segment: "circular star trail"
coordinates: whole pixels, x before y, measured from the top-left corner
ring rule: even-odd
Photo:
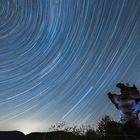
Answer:
[[[133,84],[140,88],[140,29],[140,0],[63,0],[0,0],[0,118],[1,130],[17,129],[24,131],[22,127],[28,127],[28,132],[33,131],[28,126],[35,126],[36,131],[46,130],[50,124],[65,121],[69,123],[82,124],[96,124],[106,114],[117,120],[119,118],[118,113],[107,98],[107,92],[111,91],[118,92],[114,85],[119,82],[125,82]],[[26,126],[22,124],[27,124]]]

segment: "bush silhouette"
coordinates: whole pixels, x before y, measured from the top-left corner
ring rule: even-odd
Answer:
[[[79,128],[78,126],[68,127],[64,125],[60,125],[59,123],[59,126],[63,126],[63,130],[61,127],[57,127],[58,124],[57,123],[54,127],[53,125],[54,130],[56,130],[56,128],[61,128],[61,131],[65,132],[61,136],[61,140],[65,139],[63,140],[138,140],[140,137],[139,137],[136,135],[129,132],[132,131],[128,126],[125,126],[117,122],[116,122],[109,117],[110,116],[106,116],[102,118],[98,125],[96,131],[93,126],[83,126]],[[56,140],[59,140],[59,137],[57,136]],[[133,131],[137,131],[134,128],[133,129]],[[69,135],[66,132],[70,132]],[[63,122],[62,124],[64,124]],[[58,129],[57,130],[58,132]]]
[[[96,131],[98,134],[99,135],[103,137],[103,136],[114,135],[124,135],[124,130],[123,126],[119,123],[115,122],[116,121],[111,120],[109,116],[104,116],[106,117],[102,118],[103,119],[99,122],[98,127]]]

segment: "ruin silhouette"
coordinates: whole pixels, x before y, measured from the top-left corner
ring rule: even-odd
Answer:
[[[138,115],[140,112],[140,93],[136,86],[135,85],[131,86],[129,86],[129,84],[118,83],[116,86],[116,87],[120,88],[120,92],[122,93],[118,94],[117,94],[109,92],[108,95],[108,96],[111,101],[119,111],[120,113],[120,123],[126,125],[126,124],[129,125],[140,128],[140,121]]]

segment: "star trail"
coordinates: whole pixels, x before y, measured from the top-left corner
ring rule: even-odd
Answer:
[[[59,122],[65,121],[71,124],[96,124],[104,115],[108,115],[117,120],[119,119],[118,112],[107,98],[108,91],[120,92],[115,87],[116,83],[121,82],[135,84],[140,90],[140,0],[0,0],[0,130],[19,130],[27,133],[33,131],[44,131],[48,129],[50,125]]]

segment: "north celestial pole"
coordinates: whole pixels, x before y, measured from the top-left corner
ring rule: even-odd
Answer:
[[[119,118],[118,113],[107,98],[107,92],[112,91],[119,92],[115,87],[116,83],[121,82],[135,84],[140,90],[140,4],[140,0],[0,0],[0,130],[19,130],[27,133],[33,131],[46,131],[50,125],[59,122],[65,121],[71,124],[96,124],[105,115],[109,115],[117,121]]]

